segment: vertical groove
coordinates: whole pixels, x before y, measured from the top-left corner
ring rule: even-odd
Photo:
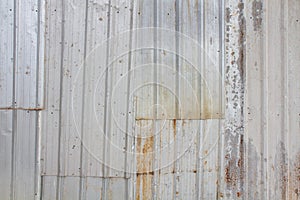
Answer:
[[[36,177],[35,178],[34,186],[35,190],[35,198],[38,199],[40,198],[40,186],[41,182],[40,171],[40,154],[41,148],[40,150],[41,144],[40,137],[41,129],[41,125],[40,121],[41,117],[41,113],[40,111],[36,111],[36,123],[35,149],[35,173],[34,173]],[[38,26],[37,35],[37,53],[36,51],[37,59],[36,64],[37,68],[36,77],[36,105],[37,109],[40,106],[38,102],[39,102],[39,81],[40,75],[39,77],[40,69],[40,57],[39,59],[40,53],[40,41],[41,35],[40,37],[41,23],[41,11],[42,7],[41,6],[41,1],[37,1],[38,5],[38,17],[37,21]]]
[[[285,35],[286,37],[285,42],[285,50],[286,54],[285,65],[285,101],[286,99],[285,106],[285,123],[286,127],[285,128],[286,138],[285,142],[287,147],[287,170],[288,168],[287,175],[287,181],[288,179],[287,186],[287,194],[286,198],[287,200],[289,195],[290,181],[290,163],[288,160],[288,158],[292,156],[290,153],[289,143],[290,139],[290,128],[289,123],[290,125],[289,116],[289,59],[288,61],[289,57],[288,52],[289,52],[288,48],[289,42],[289,24],[288,26],[289,18],[289,5],[287,2],[286,6],[285,20]]]
[[[155,133],[156,135],[157,125],[157,107],[158,97],[157,92],[158,94],[157,74],[157,8],[158,8],[157,4],[157,0],[154,0],[153,3],[153,15],[154,37],[153,36],[154,48],[153,57],[154,69],[153,69],[155,89],[154,88],[153,101],[155,106],[153,106],[154,115],[153,126],[154,136],[153,134],[154,139],[153,143],[154,147],[154,149],[156,149],[157,145],[157,139]],[[157,163],[157,156],[155,151],[154,150],[154,154],[153,169],[152,169],[154,173],[152,183],[152,198],[155,199],[156,199],[157,189],[157,172],[159,171],[156,171]]]
[[[44,177],[42,175],[41,178],[40,184],[41,183],[40,189],[39,200],[43,200],[43,194],[44,190],[43,192],[44,186],[43,188],[43,183],[44,179],[43,181]]]
[[[204,68],[206,66],[206,61],[205,56],[206,52],[205,37],[205,15],[205,1],[203,0],[201,0],[201,13],[202,19],[199,21],[202,22],[200,28],[201,33],[200,42],[199,42],[201,47],[204,52],[200,55],[202,55],[200,60],[201,62],[200,66]],[[200,138],[199,140],[200,144],[200,146],[203,142],[203,132],[205,131],[202,126],[202,125],[201,121],[199,126],[200,134],[198,134]],[[204,186],[203,188],[204,182],[203,176],[200,176],[201,192],[200,198],[203,198],[204,190]],[[203,101],[202,94],[203,96],[201,89],[203,87],[200,87],[200,106],[204,105],[202,101]],[[200,165],[200,171],[203,175],[204,168],[203,170],[202,160],[201,158]],[[205,74],[201,75],[201,85],[205,85],[202,82],[202,76]],[[200,69],[199,68],[200,72],[202,71],[201,67]],[[202,153],[203,152],[200,152],[200,156]],[[201,112],[202,112],[201,108],[200,111]],[[199,147],[201,150],[203,149]],[[202,69],[204,70],[206,69]]]
[[[62,127],[62,105],[63,85],[63,78],[64,58],[64,44],[65,40],[64,36],[65,32],[65,1],[61,1],[62,11],[61,31],[61,50],[60,69],[60,90],[59,109],[59,121],[58,128],[59,126],[58,143],[58,152],[57,159],[58,157],[57,176],[56,199],[59,200],[60,198],[60,188],[61,190],[60,183],[60,179],[61,173],[60,175],[61,161],[61,155],[60,157],[61,151],[61,147]]]
[[[175,79],[176,83],[175,88],[175,96],[176,94],[175,103],[175,125],[173,125],[174,131],[175,133],[177,126],[176,119],[179,119],[179,98],[178,100],[179,94],[179,44],[179,19],[179,0],[175,0],[175,38],[175,48],[176,52],[175,63],[176,76]],[[175,157],[174,166],[174,172],[178,171],[177,170],[178,165],[177,156],[177,138],[174,138],[174,153]],[[176,190],[177,186],[176,181],[176,173],[174,173],[173,176],[173,198],[176,199]]]
[[[43,0],[37,0],[38,7],[37,10],[38,14],[37,19],[37,38],[36,43],[37,41],[37,46],[36,57],[37,55],[36,62],[36,67],[37,65],[36,72],[36,107],[37,109],[40,105],[39,104],[39,90],[40,68],[40,51],[41,43],[40,45],[41,33],[41,13],[44,12],[40,10],[43,10],[41,1],[45,1]]]
[[[200,97],[199,99],[200,113],[200,117],[202,114],[202,86],[201,88],[202,82],[202,77],[203,75],[201,74],[202,70],[202,66],[206,66],[204,64],[204,55],[205,51],[204,44],[204,36],[205,32],[204,29],[205,19],[204,6],[204,2],[203,0],[199,0],[198,4],[197,21],[198,21],[197,28],[197,40],[199,48],[198,51],[198,56],[197,60],[199,68],[200,74],[200,78],[198,81]],[[196,195],[196,199],[201,199],[203,194],[203,173],[202,158],[201,154],[202,148],[203,136],[202,123],[199,119],[199,125],[198,127],[199,131],[196,136],[197,140],[196,155],[196,165],[197,169],[196,176],[196,187],[197,191]]]
[[[175,93],[176,97],[178,98],[179,92],[179,57],[179,22],[179,0],[175,0],[175,30],[176,34],[175,43],[176,47],[175,45],[176,54],[175,61],[176,73],[175,82],[176,80]],[[180,103],[176,101],[179,101],[175,99],[175,119],[178,119],[179,115],[179,110],[178,105]]]
[[[269,116],[269,110],[268,105],[269,107],[268,100],[269,100],[268,96],[269,90],[268,79],[267,75],[269,70],[268,68],[269,60],[268,55],[269,47],[269,43],[267,35],[269,31],[269,16],[268,9],[266,9],[266,28],[265,32],[266,32],[265,44],[266,48],[264,50],[265,54],[264,54],[266,59],[263,76],[264,76],[263,82],[264,82],[263,90],[264,90],[264,109],[265,112],[263,112],[264,120],[264,128],[265,134],[263,135],[267,137],[264,138],[269,138],[268,120]],[[266,195],[266,199],[270,199],[270,193],[269,182],[267,178],[269,177],[268,169],[270,163],[268,155],[269,155],[269,143],[267,139],[266,141],[268,142],[264,143],[265,155],[267,156],[266,161],[265,171],[266,173],[264,178],[267,184],[266,185],[266,191],[267,189]],[[266,8],[270,7],[268,1],[264,1],[266,2]]]
[[[219,3],[219,20],[218,18],[219,26],[219,36],[220,38],[219,43],[220,57],[219,55],[220,69],[220,74],[221,78],[220,85],[220,100],[219,104],[220,108],[220,112],[224,113],[223,112],[223,98],[224,74],[225,62],[224,64],[225,59],[224,55],[225,49],[225,43],[224,45],[225,37],[225,21],[224,23],[225,16],[224,12],[225,8],[225,5],[224,0],[220,0]],[[217,184],[216,199],[219,199],[219,196],[221,192],[220,183],[221,185],[221,174],[222,166],[221,168],[222,152],[222,136],[221,138],[222,131],[221,126],[222,128],[222,120],[218,120],[218,144],[217,157],[218,155],[217,164],[218,168],[217,177]]]
[[[83,66],[83,79],[82,98],[82,104],[81,111],[82,115],[81,120],[81,131],[80,154],[80,172],[79,191],[79,198],[80,200],[83,199],[81,198],[86,199],[81,196],[85,194],[84,187],[85,174],[83,174],[84,169],[83,168],[83,152],[84,128],[84,114],[85,108],[84,110],[85,102],[85,89],[86,71],[86,61],[85,63],[87,52],[87,40],[88,14],[88,0],[86,0],[85,5],[86,6],[85,11],[85,24],[84,43],[84,47]]]
[[[265,171],[265,167],[269,166],[267,165],[266,165],[264,160],[267,154],[265,151],[266,146],[265,143],[267,143],[265,139],[268,138],[264,135],[267,134],[265,127],[266,121],[267,121],[266,114],[266,107],[267,109],[265,93],[267,91],[266,84],[266,80],[264,76],[266,68],[266,64],[265,60],[266,54],[265,52],[266,48],[266,44],[263,42],[266,40],[265,36],[260,36],[260,48],[263,52],[263,55],[260,56],[261,61],[263,66],[262,67],[260,71],[260,77],[262,81],[261,100],[262,109],[260,114],[262,123],[261,124],[260,130],[261,134],[261,144],[260,142],[261,148],[261,161],[260,159],[261,165],[261,171],[260,175],[263,182],[268,183],[265,179],[266,176]],[[264,183],[260,190],[261,195],[260,198],[264,200],[267,196],[265,194],[265,185]],[[263,18],[265,22],[267,18],[266,14],[264,14]],[[267,30],[266,29],[266,24],[264,24],[264,28],[263,31]]]
[[[108,5],[108,10],[107,15],[108,19],[107,24],[107,35],[106,58],[106,62],[105,85],[105,94],[104,113],[104,123],[103,127],[104,133],[103,150],[104,148],[103,155],[104,164],[103,167],[103,178],[104,176],[102,183],[103,186],[102,191],[102,198],[105,199],[107,198],[107,191],[106,193],[107,188],[106,171],[107,173],[106,166],[107,162],[106,157],[106,150],[107,148],[106,139],[110,133],[107,127],[107,123],[109,114],[107,109],[108,105],[107,106],[108,100],[108,94],[107,96],[108,88],[108,83],[109,71],[108,67],[109,61],[109,49],[110,41],[109,43],[110,31],[110,24],[111,4],[111,0],[109,0]]]
[[[132,34],[133,28],[133,16],[134,4],[134,0],[131,0],[130,3],[130,26],[129,45],[128,64],[127,69],[128,73],[127,86],[127,94],[126,101],[127,99],[126,112],[126,116],[127,114],[126,121],[126,129],[125,142],[126,148],[125,148],[127,153],[125,155],[125,163],[124,167],[125,171],[124,173],[125,181],[125,199],[128,200],[129,198],[129,186],[128,182],[129,182],[128,176],[127,174],[131,172],[128,172],[128,166],[127,168],[128,162],[128,153],[129,149],[128,139],[129,119],[127,118],[132,117],[128,115],[130,103],[130,91],[131,67],[131,58],[132,52],[131,54],[132,48],[132,38],[133,32]]]
[[[281,134],[281,139],[284,143],[284,148],[287,149],[287,130],[287,122],[288,122],[286,118],[287,114],[287,96],[288,98],[287,89],[287,68],[287,64],[286,59],[287,57],[285,53],[286,51],[286,43],[287,43],[285,39],[286,33],[286,26],[285,22],[286,18],[286,13],[285,0],[281,0],[281,20],[280,24],[281,28],[281,50],[280,54],[282,59],[281,76],[282,74],[282,81],[281,85],[282,85],[281,91],[282,89],[281,95],[282,101],[281,99],[283,106],[280,108],[282,109],[281,113],[281,129],[282,127]],[[287,178],[289,170],[287,161],[288,159],[288,154],[284,154],[282,160],[283,158],[282,163],[284,163],[285,167],[283,168],[288,169],[288,171],[283,171],[282,178],[282,180],[286,181],[287,183],[283,185],[286,188],[283,188],[282,199],[287,199],[288,197],[288,182]]]
[[[17,10],[18,0],[14,0],[14,10],[13,29],[13,88],[12,107],[15,108],[16,106],[15,102],[16,100],[16,85],[15,80],[16,82],[16,70],[17,60],[16,62],[17,56]],[[16,171],[15,162],[15,156],[16,158],[15,151],[16,134],[17,118],[17,110],[14,109],[12,112],[13,113],[12,120],[12,151],[11,149],[12,154],[11,159],[12,157],[11,164],[11,168],[12,166],[11,172],[10,199],[13,200],[15,199],[15,186],[14,188],[15,180],[15,169]]]

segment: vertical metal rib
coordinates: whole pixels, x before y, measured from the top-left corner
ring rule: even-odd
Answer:
[[[60,175],[61,165],[61,149],[62,129],[62,102],[63,88],[63,84],[64,58],[64,53],[65,29],[65,1],[61,1],[62,7],[62,16],[61,27],[62,31],[61,38],[61,51],[60,70],[60,90],[59,109],[59,126],[58,145],[58,164],[57,171],[56,198],[58,200],[60,199],[60,191],[61,187],[60,180],[61,173]]]
[[[158,86],[157,71],[157,38],[158,40],[157,32],[156,27],[157,29],[157,11],[158,7],[157,0],[154,0],[153,10],[154,20],[153,18],[154,35],[153,40],[154,44],[153,61],[154,65],[153,74],[154,74],[153,81],[155,85],[154,89],[153,100],[154,104],[153,109],[154,116],[153,123],[153,133],[154,141],[153,139],[154,151],[154,155],[153,168],[154,176],[153,174],[152,189],[152,198],[156,200],[157,190],[157,179],[158,175],[156,170],[157,164],[157,156],[156,152],[157,142],[158,142],[156,137],[157,125],[158,121],[156,120],[157,118],[157,105],[156,107],[158,100]]]
[[[14,0],[14,10],[13,29],[13,90],[12,107],[15,108],[16,106],[16,82],[15,84],[16,79],[15,74],[16,76],[17,61],[16,63],[17,55],[17,20],[18,4],[18,0]],[[10,199],[13,200],[15,199],[15,186],[14,188],[15,182],[15,169],[16,171],[15,162],[16,157],[15,152],[16,135],[17,123],[17,110],[14,109],[12,112],[13,112],[12,123],[12,151],[11,149],[12,154],[11,159],[12,157],[11,164],[11,168],[12,166],[11,172]]]
[[[219,17],[218,21],[219,25],[219,53],[219,69],[220,75],[221,77],[219,86],[220,98],[219,106],[221,112],[223,113],[223,97],[224,77],[225,59],[224,55],[225,51],[225,43],[224,45],[225,37],[225,20],[224,22],[225,16],[225,12],[224,14],[225,8],[225,0],[220,0],[219,3]],[[221,188],[220,187],[222,176],[221,177],[222,171],[221,173],[222,167],[221,168],[222,162],[222,155],[223,157],[222,151],[223,147],[222,130],[222,120],[218,120],[218,144],[217,149],[218,147],[217,154],[218,157],[217,162],[218,169],[217,176],[217,182],[216,199],[219,199],[219,196],[221,192]]]
[[[203,75],[205,74],[201,74],[203,70],[202,69],[205,65],[204,55],[206,54],[205,49],[204,41],[205,37],[205,11],[204,7],[205,2],[203,0],[199,0],[198,6],[197,19],[198,23],[197,38],[198,45],[197,46],[201,49],[198,49],[198,56],[197,61],[200,67],[199,67],[198,71],[200,71],[200,79],[198,83],[200,87],[199,86],[200,99],[199,97],[200,104],[199,102],[200,108],[200,115],[202,115],[202,103],[203,99],[202,94],[202,83]],[[203,137],[202,122],[199,120],[198,132],[196,137],[197,141],[196,154],[196,164],[197,168],[196,179],[196,187],[197,191],[196,195],[196,199],[202,199],[203,194],[204,190],[203,183],[203,176],[202,153]]]
[[[180,99],[179,94],[179,54],[180,56],[179,48],[180,44],[179,33],[179,25],[180,21],[179,16],[180,18],[179,4],[179,0],[176,0],[175,3],[175,49],[176,53],[175,58],[175,68],[176,72],[175,83],[175,96],[176,94],[175,101],[175,122],[173,126],[174,129],[178,128],[177,127],[176,119],[179,119],[179,103]],[[176,172],[178,168],[177,154],[178,150],[177,151],[178,144],[177,146],[178,140],[177,138],[174,138],[174,159],[175,157],[174,164],[174,171],[175,173],[173,173],[173,198],[176,199],[176,191],[177,185],[176,178]]]
[[[110,34],[110,24],[111,4],[111,0],[109,0],[108,5],[108,11],[107,15],[108,19],[107,24],[107,39],[106,54],[105,79],[105,101],[104,106],[105,104],[104,111],[104,127],[103,127],[105,138],[104,136],[103,147],[104,151],[103,152],[103,158],[104,162],[103,169],[103,178],[104,176],[102,183],[103,186],[102,191],[102,198],[105,199],[107,198],[107,182],[108,180],[106,178],[107,168],[106,164],[107,164],[106,152],[107,146],[106,142],[106,138],[109,137],[109,127],[107,127],[107,123],[108,119],[107,119],[110,115],[108,109],[108,94],[107,96],[108,89],[108,85],[109,71],[108,67],[109,63],[109,50],[110,44],[109,40]]]
[[[83,162],[83,152],[84,128],[84,120],[85,114],[84,116],[85,98],[85,91],[86,71],[86,65],[87,45],[87,37],[88,17],[88,0],[86,0],[85,7],[86,5],[85,12],[85,24],[84,43],[84,47],[83,66],[83,79],[82,98],[82,104],[81,111],[82,115],[81,120],[81,132],[80,155],[80,168],[79,195],[79,199],[81,200],[82,198],[85,199],[84,195],[85,193],[84,183],[85,179],[85,174],[83,174],[84,169]]]
[[[126,101],[127,99],[126,110],[126,127],[125,143],[126,149],[125,147],[127,154],[126,152],[125,157],[124,170],[125,168],[124,176],[126,180],[125,181],[125,199],[128,200],[129,198],[129,179],[127,178],[129,174],[127,164],[128,166],[128,155],[130,146],[129,146],[128,142],[129,142],[128,138],[129,124],[129,117],[132,117],[131,115],[129,116],[129,109],[130,103],[133,103],[130,100],[130,88],[131,74],[131,70],[132,46],[133,25],[133,16],[134,4],[134,0],[131,0],[130,5],[130,29],[129,44],[128,63],[127,70],[128,74],[127,85],[127,94]]]

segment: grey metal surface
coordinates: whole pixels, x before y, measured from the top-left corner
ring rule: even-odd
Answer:
[[[300,199],[300,128],[299,124],[300,102],[300,36],[300,2],[296,0],[210,0],[165,0],[70,0],[16,1],[2,0],[0,4],[1,35],[0,40],[0,199],[213,199]]]

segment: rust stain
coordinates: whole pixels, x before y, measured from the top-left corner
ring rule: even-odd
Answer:
[[[176,136],[176,119],[173,119],[173,127],[174,139]]]
[[[137,153],[138,151],[137,160],[137,174],[136,172],[137,180],[137,193],[136,198],[137,200],[142,199],[151,199],[152,191],[152,181],[154,173],[152,169],[153,155],[154,136],[152,135],[144,139],[138,136],[137,139]],[[142,140],[145,140],[143,144],[142,145]]]
[[[144,176],[146,175],[142,176],[143,180],[143,185],[142,189],[143,199],[150,199],[148,200],[152,199],[152,193],[151,189],[152,183],[152,175],[150,176]]]
[[[143,155],[144,157],[148,157],[149,153],[152,153],[153,147],[154,137],[153,135],[147,138],[143,147]],[[144,155],[145,154],[147,155]]]
[[[237,188],[243,189],[244,181],[244,156],[244,151],[245,147],[244,146],[244,142],[243,135],[241,135],[240,138],[240,143],[238,155],[239,158],[235,157],[236,156],[233,157],[228,154],[225,156],[225,160],[227,160],[227,163],[225,169],[225,182],[227,183],[227,187],[234,190],[239,189]]]
[[[292,159],[291,164],[290,174],[290,178],[289,183],[290,181],[289,188],[289,198],[292,199],[299,199],[300,197],[300,150],[299,150],[295,157]]]
[[[141,178],[139,175],[137,178],[136,186],[137,184],[136,189],[137,193],[136,191],[137,194],[136,195],[136,200],[140,200],[141,199],[140,196],[140,190]]]
[[[31,111],[38,111],[45,110],[45,108],[30,108],[16,107],[1,107],[0,110],[16,110]]]
[[[223,199],[224,195],[223,193],[219,193],[218,195],[221,199],[222,197]]]
[[[204,90],[205,94],[204,92],[203,103],[203,105],[200,116],[201,119],[209,119],[214,118],[213,115],[214,114],[210,112],[210,106],[212,102],[208,99],[208,93],[206,87]]]
[[[224,111],[222,110],[222,106],[219,102],[215,102],[214,97],[212,97],[210,93],[209,88],[202,86],[201,97],[197,101],[193,103],[189,102],[189,98],[194,98],[192,97],[183,97],[181,102],[186,106],[183,108],[181,108],[178,103],[179,101],[177,98],[175,105],[172,99],[173,98],[167,90],[161,90],[162,98],[159,103],[162,107],[166,108],[166,111],[159,110],[157,117],[150,113],[146,114],[142,112],[143,108],[139,109],[140,105],[144,105],[145,106],[148,102],[143,103],[139,104],[139,102],[136,103],[137,107],[137,112],[134,119],[138,121],[143,120],[151,120],[155,119],[172,120],[197,120],[216,119],[220,119],[224,118]],[[144,101],[141,98],[140,101]],[[196,94],[199,95],[201,94]]]

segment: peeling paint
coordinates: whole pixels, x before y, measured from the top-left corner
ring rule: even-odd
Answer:
[[[225,141],[225,167],[224,175],[226,186],[226,197],[231,198],[237,198],[242,197],[244,192],[245,167],[244,152],[245,154],[244,131],[244,113],[243,109],[244,105],[244,95],[245,59],[245,31],[244,5],[243,1],[228,1],[226,5],[227,6],[225,14],[225,58],[226,67],[225,72],[225,97],[226,103],[224,128],[225,127],[224,137]]]

